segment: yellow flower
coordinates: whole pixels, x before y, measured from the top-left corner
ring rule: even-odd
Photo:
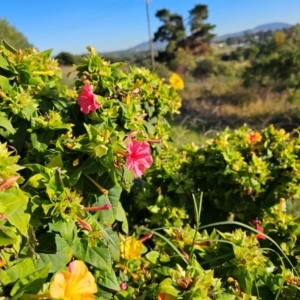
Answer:
[[[95,282],[95,278],[93,276],[88,270],[87,266],[85,265],[83,261],[75,260],[69,264],[68,271],[63,271],[55,274],[54,278],[50,285],[50,293],[51,297],[55,299],[70,300],[86,300],[95,299],[93,294],[97,292],[97,286]]]
[[[121,244],[121,254],[122,258],[129,260],[130,259],[138,259],[141,257],[141,253],[143,248],[143,243],[135,238],[136,237],[130,236],[125,239],[122,235],[121,238],[123,240]]]
[[[184,83],[182,79],[181,80],[180,76],[175,73],[173,73],[169,80],[171,84],[174,88],[174,89],[178,90],[182,90],[184,87]]]

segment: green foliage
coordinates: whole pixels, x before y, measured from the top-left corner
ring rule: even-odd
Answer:
[[[5,19],[1,19],[0,17],[0,41],[6,40],[7,42],[18,49],[22,49],[31,46],[26,37],[13,26],[9,24],[9,22]]]
[[[157,11],[156,16],[163,23],[154,34],[154,41],[166,41],[169,43],[164,51],[160,51],[157,58],[158,62],[163,62],[170,66],[172,65],[172,61],[177,58],[177,50],[184,50],[193,55],[196,55],[208,52],[209,48],[206,46],[214,36],[211,32],[215,27],[214,25],[206,24],[202,22],[208,18],[208,9],[206,5],[196,5],[193,9],[189,11],[190,16],[189,21],[191,35],[186,34],[187,30],[184,25],[183,18],[178,14],[171,13],[166,9],[164,9]]]
[[[55,59],[58,60],[59,65],[70,66],[76,64],[78,64],[82,58],[82,56],[76,55],[74,55],[68,52],[60,52],[56,57],[55,55]]]
[[[75,89],[71,90],[60,84],[61,74],[57,61],[50,58],[51,51],[38,52],[33,49],[16,50],[4,41],[0,51],[0,294],[4,299],[52,299],[54,289],[63,289],[63,299],[94,297],[98,299],[233,299],[290,299],[299,297],[299,271],[298,258],[300,234],[299,224],[290,216],[285,214],[283,206],[285,201],[297,201],[299,197],[299,138],[292,138],[282,130],[271,127],[256,133],[245,126],[233,132],[227,129],[200,148],[193,144],[177,149],[170,144],[170,126],[167,120],[179,112],[181,101],[176,89],[183,86],[180,77],[174,75],[169,82],[144,68],[132,67],[125,71],[122,63],[109,63],[97,54],[92,47],[88,47],[89,54],[75,67]],[[98,290],[81,294],[78,288],[86,277],[85,290],[94,280]],[[251,221],[261,219],[267,237],[258,226],[254,229]],[[135,153],[132,144],[137,144],[141,147]],[[82,264],[86,271],[75,266],[75,262]],[[137,169],[144,175],[137,179]],[[235,222],[234,218],[246,223]]]
[[[256,50],[256,54],[251,61],[251,65],[245,69],[244,76],[244,84],[247,86],[257,85],[263,87],[271,87],[278,91],[285,90],[289,88],[297,90],[299,87],[299,72],[300,54],[299,49],[300,31],[299,26],[295,26],[293,30],[287,33],[281,32],[279,31],[274,33],[272,37],[266,42],[259,45],[259,51]]]
[[[57,61],[50,58],[51,51],[38,52],[33,49],[16,50],[4,41],[0,51],[0,75],[1,139],[0,148],[1,238],[1,259],[6,268],[2,272],[4,295],[10,295],[18,299],[24,294],[34,294],[40,290],[49,272],[53,274],[65,267],[73,257],[84,261],[95,269],[107,274],[106,279],[100,281],[102,286],[116,289],[116,278],[112,269],[113,261],[118,261],[120,242],[116,231],[110,229],[115,222],[123,223],[122,229],[128,232],[126,216],[119,200],[122,188],[129,190],[133,179],[133,173],[128,169],[124,158],[121,154],[126,151],[126,146],[132,138],[143,141],[151,140],[160,142],[152,148],[154,156],[169,138],[167,134],[170,127],[164,118],[178,112],[181,101],[174,88],[146,69],[131,68],[127,73],[120,70],[122,63],[110,64],[97,55],[93,49],[89,47],[90,55],[82,60],[81,64],[77,66],[76,91],[60,85],[61,73]],[[78,93],[87,82],[92,86],[101,108],[85,115],[80,110],[76,101]],[[25,257],[31,265],[30,270],[20,269],[17,284],[14,270],[23,260],[17,257]],[[100,211],[107,206],[108,211]],[[23,183],[22,189],[17,186]],[[9,152],[8,147],[15,151]],[[10,260],[12,254],[15,258]]]

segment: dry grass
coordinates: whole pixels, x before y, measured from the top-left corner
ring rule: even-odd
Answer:
[[[60,66],[60,67],[62,71],[62,84],[66,84],[67,86],[72,87],[74,86],[74,79],[76,74],[75,72],[71,73],[75,68],[72,66]],[[69,77],[68,75],[69,73]]]
[[[181,123],[184,119],[184,123],[192,128],[199,129],[204,132],[208,130],[221,130],[227,126],[235,128],[245,123],[254,128],[262,128],[272,123],[278,127],[282,127],[289,130],[299,126],[300,106],[287,102],[288,93],[275,93],[269,90],[255,89],[256,88],[249,89],[242,86],[240,80],[235,78],[215,78],[203,81],[192,81],[186,84],[186,88],[182,93],[183,102],[182,115],[177,121]]]

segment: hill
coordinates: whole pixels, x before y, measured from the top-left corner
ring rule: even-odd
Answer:
[[[218,41],[225,40],[228,38],[233,37],[237,37],[245,35],[246,32],[251,34],[256,33],[260,31],[269,31],[269,30],[273,31],[292,27],[293,25],[287,23],[277,22],[273,22],[275,23],[270,23],[258,26],[253,29],[244,30],[239,32],[227,34],[215,37],[214,40],[214,41]]]

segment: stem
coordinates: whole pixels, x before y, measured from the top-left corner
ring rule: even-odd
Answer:
[[[86,176],[99,190],[106,196],[108,195],[108,191],[104,188],[98,183],[88,175],[86,174],[83,175]]]

